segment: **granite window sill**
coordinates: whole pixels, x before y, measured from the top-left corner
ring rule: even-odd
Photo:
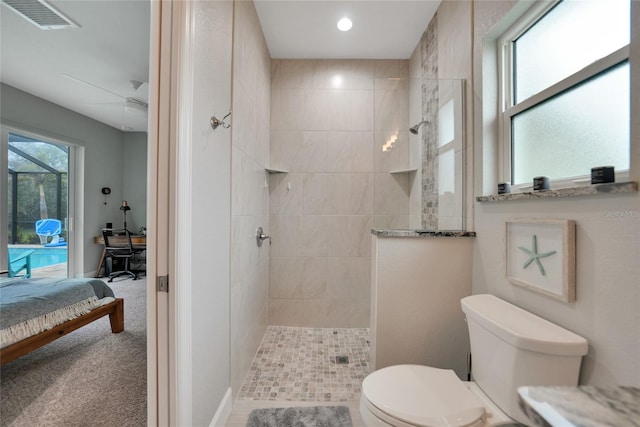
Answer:
[[[597,184],[587,186],[537,191],[520,192],[476,197],[477,202],[493,202],[515,200],[524,200],[548,198],[559,198],[585,196],[589,196],[601,194],[609,194],[630,193],[638,191],[638,182],[631,181],[628,182]]]
[[[444,230],[440,231],[434,230],[404,229],[372,229],[371,233],[378,237],[418,237],[422,238],[439,237],[451,237],[455,238],[462,237],[475,237],[477,233],[470,231],[450,231]]]

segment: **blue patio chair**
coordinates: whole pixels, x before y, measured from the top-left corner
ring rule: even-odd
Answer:
[[[62,233],[62,224],[60,220],[47,218],[39,220],[35,223],[36,232],[40,238],[43,245],[47,247],[56,246],[65,246],[67,243],[60,236]],[[48,236],[52,238],[50,242],[47,243]]]
[[[14,277],[31,278],[31,256],[35,251],[33,250],[25,251],[25,252],[13,259],[9,258],[8,267],[8,277]],[[25,272],[21,274],[24,269]]]

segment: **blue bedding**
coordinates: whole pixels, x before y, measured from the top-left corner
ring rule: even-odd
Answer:
[[[0,326],[2,347],[15,340],[18,333],[23,340],[25,333],[34,334],[50,328],[92,310],[101,304],[99,300],[106,297],[114,297],[113,290],[100,280],[79,278],[69,279],[34,278],[30,279],[4,280],[0,285]],[[9,339],[6,335],[12,335]]]

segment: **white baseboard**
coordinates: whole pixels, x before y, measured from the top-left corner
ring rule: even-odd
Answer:
[[[217,410],[211,422],[209,427],[224,427],[231,413],[232,409],[232,391],[230,387],[229,387],[226,392],[224,397]]]

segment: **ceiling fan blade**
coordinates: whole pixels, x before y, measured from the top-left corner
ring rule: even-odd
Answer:
[[[148,110],[148,103],[143,100],[131,97],[127,97],[125,101],[125,107],[130,106],[134,108],[144,109],[145,111]]]
[[[63,76],[69,79],[105,92],[126,100],[127,98],[121,95],[91,83],[68,74],[63,74]]]

